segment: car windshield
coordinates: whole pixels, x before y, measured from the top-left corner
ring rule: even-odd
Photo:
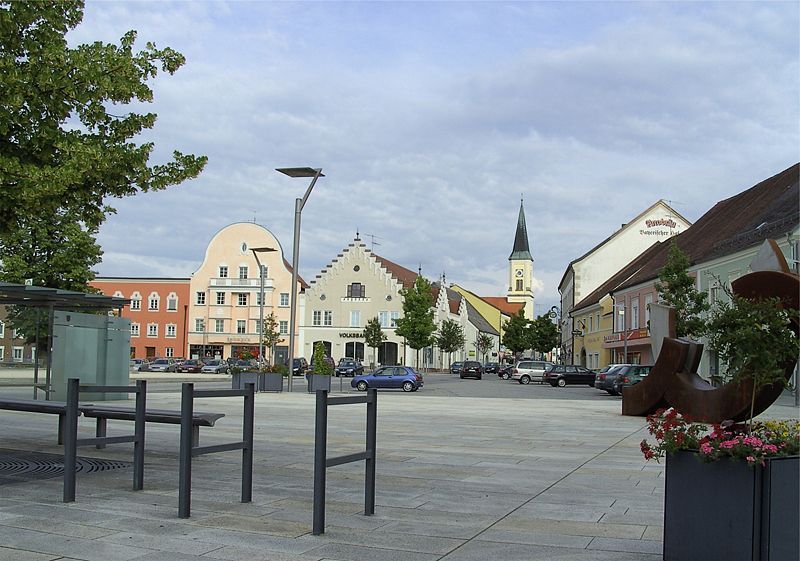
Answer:
[[[154,360],[153,364],[168,364],[168,360],[164,359],[159,359],[155,361]]]
[[[218,366],[220,363],[220,361],[218,360],[209,360],[204,363],[207,366]]]
[[[194,360],[185,360],[184,363],[186,365],[193,365],[197,364],[198,361]]]
[[[353,361],[342,361],[341,363],[340,361],[340,366],[347,367],[352,367],[356,366],[356,363]]]

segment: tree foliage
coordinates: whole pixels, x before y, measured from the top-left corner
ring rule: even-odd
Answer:
[[[268,316],[264,318],[263,324],[262,337],[263,344],[265,348],[270,350],[271,354],[274,346],[283,341],[283,339],[278,328],[278,322],[273,312],[271,312]],[[275,357],[271,355],[271,359],[274,365]]]
[[[494,340],[489,334],[485,333],[479,333],[474,343],[474,345],[479,356],[485,358],[486,354],[492,346],[494,342]]]
[[[367,345],[373,349],[373,357],[376,353],[377,347],[379,347],[387,338],[386,334],[382,330],[379,318],[377,316],[367,321],[362,334]],[[373,360],[377,363],[377,358]]]
[[[448,353],[448,363],[449,361],[449,355],[453,352],[463,347],[465,342],[465,337],[463,327],[457,322],[450,319],[445,319],[440,325],[435,337],[436,343],[442,351]]]
[[[325,360],[326,354],[325,345],[321,342],[317,342],[314,347],[314,351],[312,361],[312,374],[329,375],[333,375],[333,367]]]
[[[12,2],[0,0],[0,197],[0,280],[18,283],[30,278],[37,285],[85,292],[102,253],[94,238],[107,215],[114,212],[107,200],[165,188],[200,174],[207,158],[173,152],[172,160],[161,164],[150,163],[153,142],[135,143],[132,139],[155,124],[156,114],[127,112],[129,103],[151,102],[154,94],[148,84],[160,70],[172,74],[184,63],[184,56],[169,48],[160,49],[148,42],[142,51],[134,52],[135,30],[125,34],[118,45],[96,42],[69,48],[65,35],[83,20],[83,1]],[[27,334],[32,332],[31,312],[11,311],[11,325]]]
[[[666,262],[659,275],[659,280],[656,284],[656,288],[662,301],[674,309],[676,317],[676,337],[699,337],[705,332],[705,320],[703,314],[709,310],[706,294],[697,291],[695,287],[695,279],[689,275],[687,271],[690,264],[688,257],[680,248],[673,238],[670,246]]]
[[[409,288],[405,288],[400,291],[404,298],[403,307],[403,317],[398,318],[396,333],[400,336],[405,338],[408,345],[413,349],[418,350],[431,344],[433,335],[436,330],[436,326],[433,319],[433,300],[431,292],[431,283],[422,276],[418,276],[413,286]]]
[[[536,352],[543,354],[551,352],[553,348],[558,347],[560,340],[560,334],[557,327],[553,322],[550,316],[546,314],[538,317],[529,323],[529,346]]]
[[[511,316],[510,320],[506,322],[504,326],[503,343],[506,347],[516,355],[531,347],[528,326],[529,321],[525,318],[524,309],[520,309],[518,313]]]

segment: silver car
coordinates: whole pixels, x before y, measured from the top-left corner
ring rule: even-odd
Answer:
[[[227,362],[222,360],[214,359],[209,359],[204,361],[204,365],[201,370],[201,372],[206,373],[214,373],[225,374],[229,373],[229,366]]]
[[[174,360],[170,358],[159,358],[150,362],[149,370],[155,372],[176,372],[177,366]]]
[[[516,363],[511,372],[511,379],[517,380],[521,384],[526,385],[535,380],[540,383],[544,383],[544,373],[549,367],[553,366],[553,362],[532,360],[523,360]]]

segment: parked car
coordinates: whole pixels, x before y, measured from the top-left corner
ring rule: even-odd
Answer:
[[[302,358],[294,358],[292,362],[292,376],[300,376],[305,375],[308,370],[308,364],[305,358],[301,357]]]
[[[545,372],[545,379],[552,387],[563,387],[567,385],[573,385],[586,384],[593,388],[595,379],[595,372],[585,367],[576,365],[554,365]]]
[[[387,366],[376,369],[374,372],[354,377],[350,385],[360,391],[365,391],[369,388],[399,388],[406,392],[416,391],[423,386],[423,381],[422,376],[413,370],[413,368],[404,366]]]
[[[335,374],[337,377],[342,376],[348,376],[353,377],[364,374],[364,368],[360,361],[349,359],[343,359],[335,369]]]
[[[201,372],[204,365],[203,361],[192,359],[188,359],[177,365],[177,372],[197,373]]]
[[[160,372],[176,372],[177,366],[172,358],[158,358],[149,363],[149,371]]]
[[[486,374],[493,373],[498,373],[501,366],[499,363],[495,362],[488,362],[484,364],[484,371]]]
[[[325,356],[324,358],[324,362],[325,362],[331,367],[331,371],[336,369],[336,364],[333,358],[329,356]],[[309,366],[310,369],[313,370],[314,364],[313,359],[312,357],[312,361]]]
[[[461,370],[459,374],[460,379],[471,377],[475,378],[479,380],[482,379],[483,371],[484,371],[483,367],[479,362],[475,361],[465,361],[462,366]]]
[[[514,367],[514,365],[506,365],[499,368],[497,374],[498,372],[498,377],[502,379],[507,380],[511,378],[511,374]]]
[[[514,367],[511,371],[511,379],[517,380],[521,384],[528,384],[532,381],[536,381],[540,383],[544,383],[544,372],[554,364],[546,361],[523,360],[516,363]]]
[[[229,367],[228,362],[216,359],[208,359],[203,362],[203,366],[201,372],[205,373],[228,374],[229,372]]]
[[[597,372],[594,385],[597,389],[605,391],[612,395],[616,395],[613,386],[615,380],[619,369],[624,366],[629,366],[625,364],[612,364],[602,368]]]
[[[451,374],[460,374],[463,363],[463,362],[458,361],[460,362],[453,362],[450,366],[449,370]]]
[[[135,370],[141,372],[145,371],[149,371],[149,367],[150,363],[147,359],[138,358],[130,359],[130,369]]]
[[[634,385],[640,382],[649,375],[653,365],[632,365],[625,367],[621,367],[618,371],[614,384],[614,395],[622,395],[622,388]]]
[[[173,359],[176,365],[179,366],[186,360],[184,357],[173,357]]]
[[[250,360],[242,359],[238,359],[230,368],[238,368],[242,372],[257,371],[257,366],[255,362]]]

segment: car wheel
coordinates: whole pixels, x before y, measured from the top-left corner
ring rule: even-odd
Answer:
[[[502,376],[503,379],[505,380],[509,380],[511,376],[510,374],[506,373],[505,372]]]
[[[525,385],[529,384],[531,380],[530,376],[524,375],[520,377],[519,383]]]
[[[363,381],[361,381],[357,383],[356,388],[360,391],[366,391],[368,387],[367,383]]]
[[[608,394],[612,396],[618,396],[619,394],[620,393],[615,390],[608,390]]]
[[[566,386],[566,382],[564,378],[560,378],[557,382],[558,387],[564,387]]]
[[[464,376],[463,375],[459,375],[459,376],[460,379],[464,379]]]
[[[480,375],[476,378],[479,380],[483,379],[482,378],[482,376]]]
[[[413,391],[414,387],[413,383],[409,381],[407,381],[403,383],[402,388],[404,392],[409,392]]]

